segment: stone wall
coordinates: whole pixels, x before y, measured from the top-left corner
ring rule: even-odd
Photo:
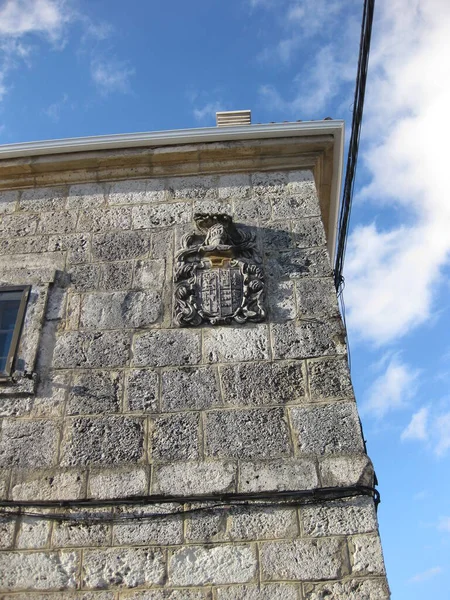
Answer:
[[[151,494],[192,495],[232,492],[255,492],[373,484],[372,466],[366,455],[346,360],[345,336],[337,305],[314,180],[309,170],[181,177],[165,177],[0,192],[0,276],[2,283],[33,283],[32,298],[43,305],[40,317],[26,323],[14,382],[0,384],[1,438],[0,442],[1,494],[12,502],[139,497]],[[85,508],[23,508],[43,517],[4,518],[0,523],[0,599],[155,600],[254,600],[385,599],[389,597],[372,498],[362,496],[300,506],[283,503],[268,507],[262,502],[170,516],[168,512],[200,508],[206,504],[193,503]],[[254,235],[266,274],[268,320],[257,324],[178,328],[173,321],[173,264],[183,234],[193,229],[193,214],[223,212]],[[45,519],[54,512],[85,516],[79,522]],[[35,339],[35,355],[27,363],[21,356]],[[123,516],[150,512],[164,516],[132,520]],[[115,519],[100,519],[113,511]]]

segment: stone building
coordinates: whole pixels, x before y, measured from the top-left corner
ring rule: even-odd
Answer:
[[[373,468],[365,450],[346,358],[345,332],[339,315],[330,262],[334,251],[343,148],[343,122],[337,121],[248,125],[19,144],[0,148],[0,340],[2,347],[0,387],[0,509],[0,600],[322,600],[383,600],[389,598],[375,512]]]

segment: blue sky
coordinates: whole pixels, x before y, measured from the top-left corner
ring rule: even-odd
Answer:
[[[369,453],[375,464],[382,498],[379,515],[385,557],[394,600],[442,598],[450,583],[450,485],[448,476],[450,451],[450,331],[449,295],[450,205],[447,186],[450,90],[450,3],[446,0],[377,0],[377,5],[358,175],[345,268],[345,292],[353,377]],[[349,131],[362,5],[354,0],[231,0],[224,2],[204,0],[154,2],[141,0],[0,0],[0,144],[52,138],[215,125],[215,111],[252,108],[253,122],[320,119],[328,116],[345,119]]]

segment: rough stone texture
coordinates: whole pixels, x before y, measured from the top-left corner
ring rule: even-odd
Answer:
[[[199,431],[200,415],[195,413],[184,413],[180,414],[161,416],[150,423],[150,451],[153,459],[163,461],[196,459],[199,455]]]
[[[304,596],[305,600],[327,600],[331,599],[336,600],[389,600],[390,596],[387,584],[385,580],[377,579],[353,579],[343,582],[336,582],[321,584],[304,584]]]
[[[158,410],[159,377],[157,372],[147,369],[133,370],[127,373],[126,386],[126,396],[128,405],[127,409],[131,411],[150,412],[154,412]]]
[[[206,446],[206,453],[211,456],[222,458],[240,458],[244,459],[265,458],[275,458],[290,455],[289,433],[283,410],[278,408],[240,411],[212,411],[207,414],[205,426]]]
[[[236,327],[204,329],[204,350],[206,358],[210,363],[222,362],[260,360],[269,359],[268,334],[266,326],[260,326],[253,328],[234,328]]]
[[[155,470],[153,480],[153,486],[152,493],[177,494],[181,495],[194,494],[204,494],[221,492],[234,491],[236,486],[236,464],[228,461],[202,462],[185,462],[181,461],[159,466]]]
[[[379,537],[375,535],[359,535],[351,538],[349,543],[350,557],[352,565],[352,573],[356,575],[385,575],[385,570],[382,551]]]
[[[243,364],[221,367],[221,377],[225,403],[237,406],[260,406],[274,404],[283,404],[302,401],[305,395],[303,368],[302,362],[296,362],[282,363],[275,363]]]
[[[313,580],[336,579],[346,575],[349,569],[346,560],[346,548],[341,538],[331,539],[297,540],[287,542],[283,541],[277,542],[267,542],[260,545],[260,557],[263,581],[297,580]]]
[[[84,587],[92,589],[106,587],[132,588],[138,586],[163,584],[165,569],[164,554],[159,550],[152,548],[142,547],[138,548],[119,548],[84,551],[82,579]]]
[[[271,490],[277,490],[281,491],[297,489],[310,489],[318,486],[318,479],[314,462],[306,459],[296,459],[294,460],[282,459],[266,462],[241,462],[240,469],[239,490],[243,492],[255,492]]]
[[[48,552],[20,553],[2,552],[0,556],[1,591],[39,590],[73,589],[76,585],[76,578],[79,567],[79,554],[75,552]]]
[[[112,331],[114,332],[80,333],[78,332],[64,333],[57,339],[54,352],[54,359],[53,364],[55,368],[76,368],[80,367],[91,368],[114,367],[124,366],[128,360],[130,345],[130,337],[128,333],[120,331]]]
[[[214,369],[209,367],[193,368],[183,368],[167,370],[162,373],[161,404],[163,411],[175,411],[191,409],[203,409],[212,408],[221,404],[219,388],[218,378]]]
[[[192,333],[185,330],[166,330],[162,331],[154,331],[135,336],[133,365],[138,366],[158,366],[194,364],[200,362],[200,338],[198,333]]]
[[[123,391],[122,373],[113,371],[85,371],[74,375],[72,386],[69,393],[67,409],[67,414],[73,415],[82,414],[95,414],[117,412],[121,409],[121,399]]]
[[[353,397],[353,391],[348,364],[346,358],[340,358],[338,359],[331,359],[309,360],[307,365],[311,398],[313,400],[335,399]]]
[[[217,600],[298,600],[298,587],[294,585],[284,584],[269,584],[260,586],[254,585],[240,585],[229,587],[221,587],[217,589]]]
[[[80,327],[87,329],[134,329],[147,327],[159,319],[161,311],[161,299],[159,294],[152,292],[125,291],[121,292],[85,294],[80,316]]]
[[[319,455],[329,453],[364,452],[361,429],[355,404],[350,402],[308,407],[293,407],[290,412],[293,426],[298,436],[297,440],[299,451],[303,453],[312,453]]]
[[[310,536],[351,535],[357,533],[363,533],[376,531],[377,525],[374,502],[372,498],[366,497],[357,498],[345,501],[340,501],[319,505],[303,507],[300,511],[304,534]]]
[[[250,546],[242,545],[223,545],[209,548],[195,547],[183,548],[174,552],[169,563],[169,583],[176,586],[196,586],[210,584],[244,583],[252,580],[256,574],[257,564],[255,549]]]
[[[173,147],[117,151],[117,167],[106,182],[101,152],[95,154],[92,170],[59,173],[49,187],[0,191],[0,284],[33,284],[13,381],[1,384],[0,497],[16,500],[124,499],[120,505],[72,509],[70,514],[102,513],[108,520],[51,521],[24,517],[0,521],[0,587],[11,590],[4,600],[294,600],[371,600],[388,598],[372,499],[365,497],[297,507],[253,501],[250,505],[213,507],[217,500],[205,500],[205,494],[305,490],[323,486],[373,485],[373,468],[364,451],[345,354],[345,334],[339,316],[315,183],[319,170],[270,170],[277,157],[266,153],[267,140],[260,143],[261,172],[230,173],[219,157],[227,142],[208,145],[217,161],[217,173],[192,173],[214,167],[213,162],[173,163]],[[254,237],[265,270],[267,319],[263,323],[179,328],[173,320],[174,263],[183,235],[193,230],[192,216],[199,212],[224,212]],[[147,494],[195,496],[182,503],[142,504]],[[241,169],[250,159],[245,142],[234,142]],[[204,145],[183,145],[182,154],[200,148],[198,158],[207,150]],[[134,167],[124,166],[133,151],[139,158]],[[43,158],[36,157],[36,180],[44,177],[38,170]],[[91,182],[70,184],[82,175]],[[167,170],[156,163],[167,159]],[[163,515],[192,509],[188,514]],[[32,509],[45,514],[55,509]]]
[[[96,464],[104,464],[131,463],[135,462],[141,458],[143,453],[143,424],[142,420],[123,417],[112,417],[92,418],[86,417],[84,418],[74,418],[68,421],[63,442],[61,464],[65,466]]]
[[[52,421],[24,421],[4,419],[2,425],[1,431],[0,452],[0,467],[16,466],[23,467],[48,467],[56,464],[56,453],[59,434],[59,429],[56,423]]]
[[[91,497],[104,499],[125,497],[132,496],[141,496],[146,494],[148,489],[148,474],[145,468],[140,468],[132,467],[128,466],[119,470],[114,470],[108,469],[104,472],[91,469],[89,478],[88,489],[88,496]]]

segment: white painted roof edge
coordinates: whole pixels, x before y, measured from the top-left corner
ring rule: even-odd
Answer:
[[[326,121],[313,121],[234,126],[223,128],[214,127],[204,128],[120,134],[28,142],[0,145],[0,159],[14,158],[56,154],[62,153],[139,147],[172,145],[205,142],[227,141],[279,137],[289,137],[328,134],[342,135],[345,122],[338,120],[328,120]]]

